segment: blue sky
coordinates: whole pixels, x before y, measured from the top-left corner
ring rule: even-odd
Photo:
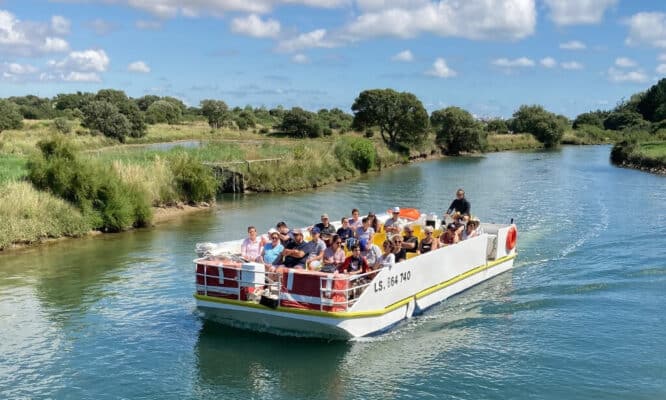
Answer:
[[[85,0],[35,1],[0,0],[0,97],[30,93],[49,97],[61,92],[92,91],[107,87],[118,88],[135,97],[147,94],[175,96],[194,106],[203,98],[222,99],[232,106],[302,106],[309,109],[339,107],[347,111],[361,90],[388,87],[415,93],[430,111],[451,105],[460,106],[481,117],[510,116],[519,105],[537,103],[570,117],[592,109],[613,107],[618,101],[644,89],[666,75],[666,5],[665,1],[589,0],[443,0]]]

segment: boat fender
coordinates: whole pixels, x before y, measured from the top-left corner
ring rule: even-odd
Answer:
[[[514,224],[509,229],[507,233],[506,242],[506,247],[507,251],[510,251],[514,249],[516,245],[517,237],[517,230]]]

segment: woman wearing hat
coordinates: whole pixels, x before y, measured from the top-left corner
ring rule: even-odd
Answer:
[[[421,241],[419,247],[419,253],[424,254],[429,252],[438,248],[439,242],[434,236],[434,228],[431,226],[426,226],[424,229],[425,237]]]

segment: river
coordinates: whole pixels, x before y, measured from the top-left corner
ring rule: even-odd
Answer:
[[[609,165],[609,146],[565,147],[554,152],[508,152],[419,163],[310,192],[224,197],[216,210],[188,216],[157,228],[76,240],[0,255],[0,398],[113,399],[367,399],[388,398],[485,399],[666,399],[666,178]],[[193,246],[196,242],[225,240],[243,236],[247,225],[254,224],[262,230],[283,219],[296,226],[316,222],[323,211],[334,217],[349,213],[352,207],[379,212],[395,204],[442,212],[460,185],[466,189],[474,213],[486,221],[506,222],[514,217],[519,229],[519,255],[514,270],[466,291],[382,336],[345,343],[274,337],[227,328],[202,320],[194,308]]]

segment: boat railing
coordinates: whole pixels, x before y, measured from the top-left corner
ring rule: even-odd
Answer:
[[[342,311],[348,311],[356,302],[360,296],[371,283],[373,278],[379,273],[380,269],[365,272],[365,273],[349,275],[341,275],[323,276],[320,277],[320,311],[326,311],[326,307],[338,308],[342,308]],[[342,281],[346,281],[346,284],[341,288],[330,287],[328,286],[332,279]]]

